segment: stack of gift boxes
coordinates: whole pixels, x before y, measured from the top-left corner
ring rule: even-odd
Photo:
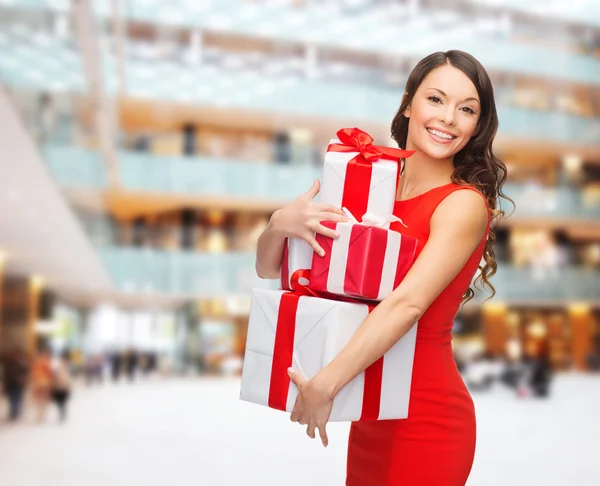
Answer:
[[[417,242],[414,238],[389,229],[391,222],[403,223],[392,215],[399,177],[400,159],[410,156],[414,152],[373,145],[373,139],[359,128],[338,130],[337,138],[331,141],[326,153],[319,201],[345,209],[350,221],[342,223],[321,222],[339,233],[339,238],[333,239],[317,234],[316,239],[325,251],[325,256],[318,256],[304,240],[294,239],[286,240],[281,271],[281,291],[253,289],[240,395],[240,399],[291,413],[299,390],[288,378],[287,369],[292,367],[307,379],[311,379],[340,353],[374,307],[397,287],[413,263]],[[417,326],[415,326],[383,356],[345,386],[334,398],[330,421],[350,421],[407,418]]]

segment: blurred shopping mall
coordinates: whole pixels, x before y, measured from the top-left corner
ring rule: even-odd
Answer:
[[[502,203],[508,216],[496,227],[498,272],[491,280],[498,293],[489,303],[483,291],[456,316],[453,346],[461,363],[482,355],[515,360],[543,342],[549,349],[551,366],[558,374],[600,370],[600,4],[594,0],[454,0],[0,0],[0,354],[19,346],[33,354],[45,343],[57,354],[68,349],[75,374],[100,357],[131,350],[148,358],[161,373],[180,376],[240,374],[252,288],[277,288],[278,282],[257,279],[254,268],[254,247],[272,212],[308,189],[320,172],[327,143],[341,127],[362,127],[380,144],[392,144],[389,125],[400,103],[407,76],[418,60],[432,52],[460,48],[480,59],[493,80],[500,120],[495,150],[509,170],[504,191],[516,204]]]

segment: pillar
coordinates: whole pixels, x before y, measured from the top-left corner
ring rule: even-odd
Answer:
[[[482,330],[487,352],[495,356],[503,356],[506,350],[506,346],[509,336],[509,330],[507,324],[507,309],[505,305],[501,303],[490,303],[482,306]]]
[[[0,252],[0,359],[2,358],[4,349],[3,332],[3,324],[4,318],[3,320],[4,308],[3,304],[4,292],[4,266],[5,258],[4,254]]]
[[[37,335],[36,326],[39,319],[39,313],[40,295],[43,288],[43,282],[42,277],[34,276],[29,279],[28,286],[28,299],[27,322],[27,337],[26,348],[30,356],[34,356],[38,350]]]
[[[592,335],[593,319],[589,305],[583,304],[571,304],[568,308],[568,319],[571,332],[571,353],[574,367],[579,370],[585,370],[587,367],[587,358],[591,350],[592,342]]]

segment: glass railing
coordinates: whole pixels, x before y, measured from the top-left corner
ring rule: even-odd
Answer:
[[[310,187],[314,178],[321,178],[322,169],[309,164],[297,165],[287,165],[243,162],[238,160],[203,157],[167,157],[129,152],[119,152],[119,170],[122,187],[127,190],[180,194],[224,197],[243,200],[252,199],[284,202],[292,199]],[[513,217],[533,217],[595,219],[600,218],[600,203],[586,203],[581,190],[568,187],[545,187],[529,184],[505,184],[504,193],[515,201],[517,208]],[[44,149],[44,155],[52,174],[61,186],[105,188],[107,179],[103,162],[97,152],[68,146],[48,145]],[[503,201],[502,209],[509,213],[514,209],[508,201]]]
[[[348,126],[366,121],[389,124],[400,104],[403,89],[380,88],[371,86],[357,86],[350,83],[330,82],[303,79],[268,77],[255,73],[227,72],[221,69],[202,67],[193,72],[181,65],[156,62],[152,63],[131,62],[128,66],[128,88],[131,93],[146,98],[158,98],[183,103],[198,101],[208,105],[215,105],[284,114],[294,114],[318,117],[329,120],[343,120]],[[598,145],[600,138],[600,119],[584,117],[551,111],[538,111],[500,104],[498,108],[500,134],[517,138],[547,140],[558,142]],[[177,88],[172,84],[177,81]]]
[[[490,69],[537,75],[544,75],[582,82],[598,83],[599,62],[591,57],[573,52],[561,55],[555,49],[512,40],[505,22],[488,18],[481,21],[471,20],[467,29],[456,28],[466,20],[460,11],[421,8],[419,12],[410,12],[409,7],[388,2],[373,3],[365,12],[361,7],[346,5],[342,2],[310,2],[302,9],[295,2],[270,2],[263,6],[246,0],[227,0],[196,2],[173,2],[165,11],[160,0],[130,0],[122,13],[130,20],[184,28],[223,32],[246,36],[266,37],[279,41],[346,49],[380,55],[420,57],[439,50],[446,50],[448,45],[471,53],[477,57]],[[555,12],[555,16],[565,21],[581,22],[593,26],[598,24],[593,0],[585,0],[585,4],[569,5]],[[12,7],[65,10],[66,1],[22,0]],[[111,3],[107,0],[94,1],[94,9],[99,18],[112,17]],[[533,13],[553,11],[542,4],[542,0],[536,0],[534,7],[526,2],[521,9]],[[396,19],[401,19],[401,29]]]
[[[495,299],[509,301],[537,301],[586,300],[600,300],[600,270],[568,266],[553,268],[519,268],[499,265],[497,273],[491,280],[497,291]]]
[[[260,280],[255,273],[255,256],[253,252],[225,253],[173,252],[149,249],[113,247],[98,249],[117,289],[126,292],[155,292],[179,295],[204,296],[247,293],[253,288],[278,288],[277,280]],[[597,300],[600,296],[600,270],[571,267],[548,269],[517,268],[500,264],[497,274],[491,279],[497,293],[495,299],[501,301]],[[488,294],[484,292],[478,294],[478,300],[485,298]]]
[[[175,251],[171,252],[159,250],[118,247],[97,249],[117,289],[121,291],[134,293],[145,292],[201,297],[208,296],[249,293],[252,288],[277,288],[278,284],[276,280],[262,280],[257,277],[254,266],[255,262],[254,253],[247,252],[207,253]]]
[[[128,60],[126,68],[128,94],[134,97],[193,104],[270,112],[276,114],[295,114],[331,120],[343,120],[345,125],[358,125],[366,121],[389,124],[399,106],[403,90],[403,86],[391,87],[355,83],[350,76],[347,81],[320,79],[308,79],[302,76],[286,75],[267,75],[258,70],[232,70],[205,64],[192,67],[182,62]],[[42,39],[40,48],[27,40],[27,35],[36,36],[33,28],[25,28],[0,34],[0,80],[12,89],[58,92],[81,92],[84,87],[79,55],[67,40],[52,42]],[[600,118],[583,117],[560,111],[538,111],[514,106],[511,96],[502,96],[498,93],[498,104],[500,124],[499,134],[511,137],[598,146],[600,138]],[[106,63],[107,92],[114,93],[115,79],[112,59],[108,56]],[[520,51],[516,56],[520,65],[531,65],[530,60]],[[570,71],[561,60],[552,64],[562,66],[560,76]],[[596,73],[600,71],[600,61],[587,60],[595,63]],[[63,73],[65,65],[69,67],[67,75]],[[46,49],[55,49],[53,56]],[[508,104],[500,103],[501,99],[508,100]]]
[[[106,166],[99,151],[76,146],[64,145],[47,145],[42,148],[42,153],[49,168],[56,181],[62,186],[80,188],[105,188],[108,180]]]

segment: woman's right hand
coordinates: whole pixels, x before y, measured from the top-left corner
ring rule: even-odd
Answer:
[[[322,225],[320,221],[345,222],[349,219],[341,209],[328,204],[313,202],[313,198],[320,192],[320,181],[316,178],[311,188],[292,202],[274,213],[271,218],[272,229],[286,237],[299,238],[304,239],[320,257],[324,255],[324,250],[317,242],[314,234],[318,233],[336,240],[339,236],[337,232]]]

